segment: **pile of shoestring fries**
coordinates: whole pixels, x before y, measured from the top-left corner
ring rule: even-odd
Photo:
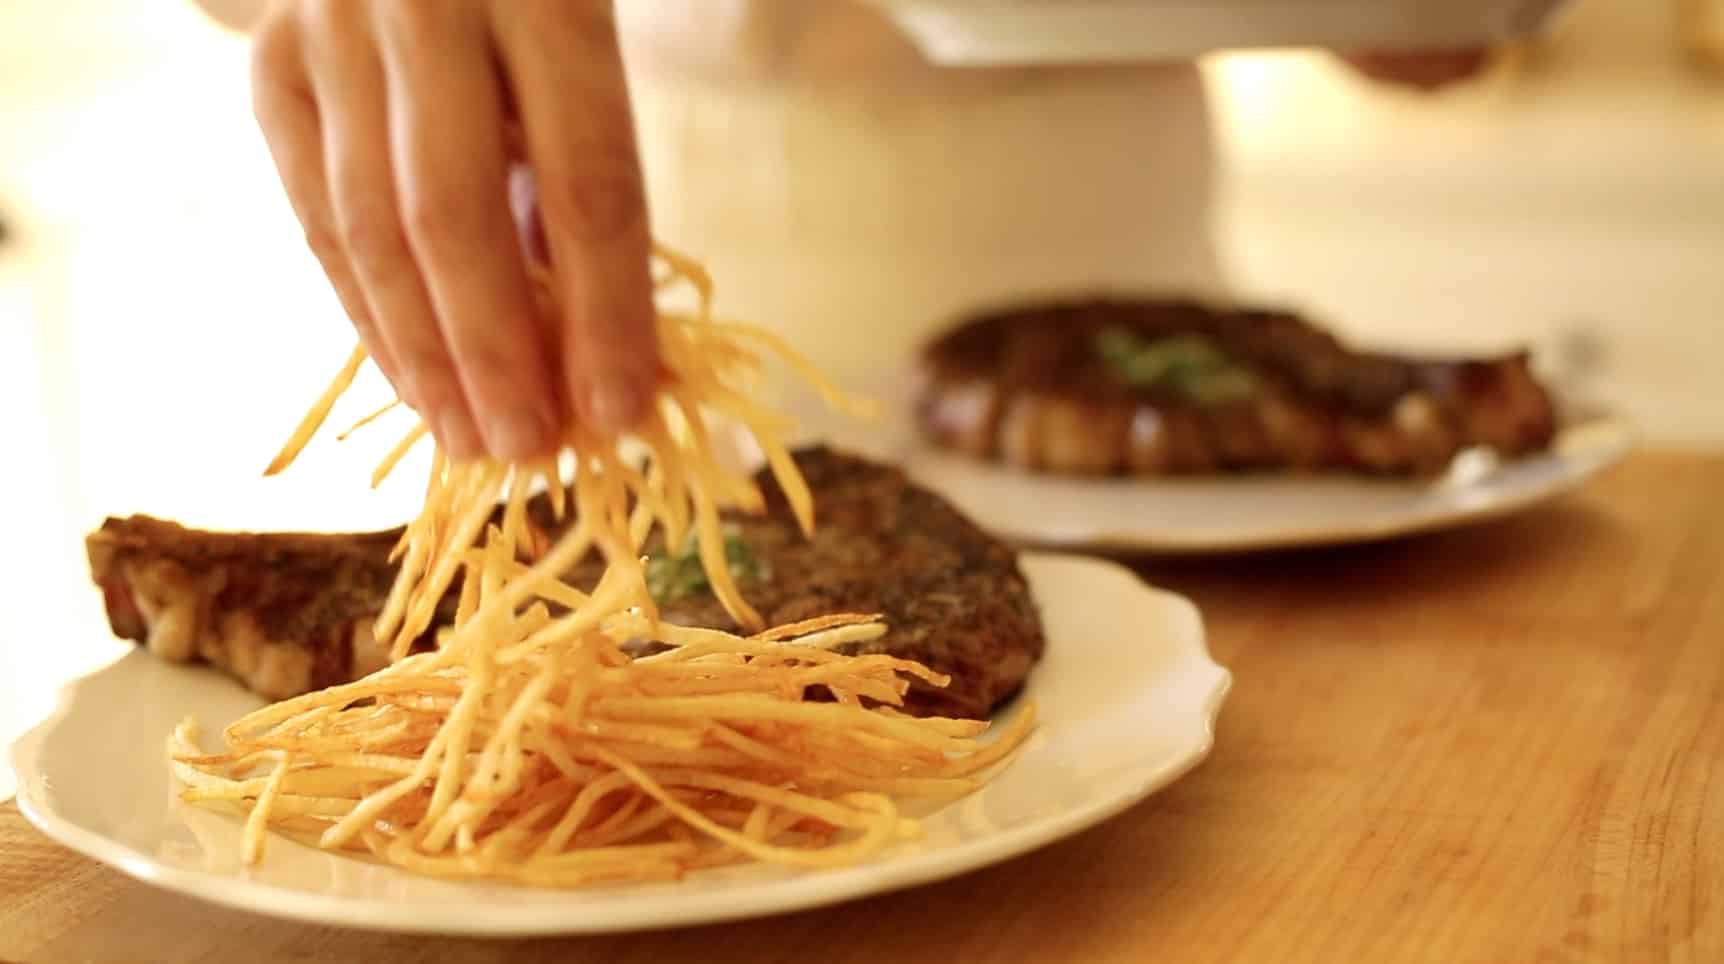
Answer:
[[[859,862],[920,830],[899,808],[906,799],[951,800],[971,791],[1030,734],[1031,707],[988,742],[986,722],[912,717],[901,710],[911,677],[944,686],[948,679],[919,664],[885,655],[846,655],[836,647],[880,637],[887,630],[875,615],[840,613],[769,629],[742,597],[726,563],[720,513],[764,511],[764,498],[752,478],[725,466],[711,443],[718,424],[739,424],[754,436],[805,534],[814,527],[814,499],[783,442],[792,424],[751,397],[768,349],[802,372],[836,405],[855,407],[773,334],[713,319],[711,282],[698,264],[660,247],[661,290],[686,282],[699,296],[695,310],[658,312],[665,373],[655,408],[627,440],[606,439],[575,426],[560,458],[533,464],[452,461],[436,452],[423,508],[395,549],[401,567],[375,634],[392,644],[391,665],[362,679],[267,706],[226,726],[222,752],[203,753],[195,720],[182,723],[169,741],[170,764],[187,800],[244,814],[244,860],[259,861],[270,830],[333,851],[364,853],[414,872],[552,886],[676,877],[697,868],[751,860],[806,868]],[[641,552],[655,529],[673,546],[692,533],[710,587],[747,635],[662,623],[647,587]],[[366,359],[358,348],[269,469],[284,469],[320,428]],[[539,488],[571,522],[553,544],[542,545],[527,522],[527,499]],[[596,551],[607,565],[590,589],[570,585],[563,576]],[[420,424],[391,449],[373,479],[375,485],[428,433]],[[453,623],[435,627],[438,605],[450,591],[458,597]],[[652,655],[633,657],[623,649],[629,640],[662,643]],[[555,309],[541,276],[540,296]]]

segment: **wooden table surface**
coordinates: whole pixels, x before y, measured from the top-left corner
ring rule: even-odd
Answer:
[[[1500,524],[1377,546],[1143,567],[1146,577],[1194,597],[1205,611],[1216,656],[1237,674],[1213,756],[1198,770],[1139,807],[1085,834],[1006,864],[927,888],[770,920],[622,937],[520,942],[432,940],[303,926],[204,905],[133,882],[38,836],[9,804],[0,808],[0,959],[20,961],[502,961],[706,962],[1293,961],[1724,961],[1724,782],[1724,633],[1724,456],[1663,453],[1637,457],[1577,495]]]

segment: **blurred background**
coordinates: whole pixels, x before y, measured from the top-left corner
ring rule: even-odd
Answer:
[[[0,19],[0,415],[10,430],[2,485],[19,550],[0,554],[20,597],[0,615],[0,741],[51,706],[54,694],[20,683],[46,660],[71,673],[117,655],[85,576],[81,536],[104,515],[143,511],[212,526],[386,526],[409,514],[417,493],[411,482],[359,500],[351,493],[379,450],[369,443],[323,444],[306,470],[264,483],[257,471],[345,354],[351,338],[288,209],[249,111],[245,41],[213,24],[188,0],[4,0]],[[1214,106],[1219,163],[1219,253],[1234,294],[1302,306],[1357,341],[1453,351],[1531,343],[1575,385],[1629,414],[1652,443],[1692,447],[1724,444],[1724,181],[1724,0],[1577,0],[1547,37],[1506,50],[1482,79],[1433,95],[1370,84],[1317,51],[1237,53],[1206,58],[1201,74]],[[643,138],[653,151],[652,110],[644,110]]]

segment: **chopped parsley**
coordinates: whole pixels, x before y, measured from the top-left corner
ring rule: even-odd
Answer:
[[[667,604],[710,589],[708,578],[700,559],[695,534],[691,531],[676,553],[661,551],[649,556],[646,565],[646,581],[649,592],[658,604]],[[726,534],[724,552],[730,574],[742,585],[768,578],[765,568],[743,541],[734,534]]]
[[[1257,382],[1251,372],[1234,361],[1209,338],[1198,334],[1178,334],[1149,340],[1125,328],[1113,327],[1098,332],[1094,342],[1097,352],[1127,384],[1135,388],[1171,391],[1201,405],[1222,404],[1247,398],[1256,392]]]

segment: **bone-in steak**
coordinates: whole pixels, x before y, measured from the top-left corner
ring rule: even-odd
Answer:
[[[779,488],[764,471],[759,478],[769,507],[763,516],[730,516],[734,562],[743,593],[771,625],[833,612],[880,612],[890,628],[883,638],[851,648],[914,659],[953,676],[944,690],[913,683],[908,706],[915,713],[981,718],[1018,689],[1043,650],[1043,634],[1029,590],[1011,549],[984,533],[940,497],[911,483],[895,468],[818,446],[794,454],[816,497],[817,530],[810,540],[800,534]],[[86,540],[94,579],[102,589],[113,632],[145,644],[162,658],[213,663],[264,696],[277,699],[355,678],[382,665],[383,650],[371,637],[370,624],[382,607],[396,568],[386,558],[400,530],[360,534],[219,533],[194,530],[145,516],[108,520]],[[665,618],[688,625],[734,628],[697,573],[655,545],[654,586]],[[570,580],[590,585],[597,572],[590,564]],[[549,525],[549,512],[542,502],[533,505],[535,519]],[[448,620],[452,607],[447,599],[439,620]]]

